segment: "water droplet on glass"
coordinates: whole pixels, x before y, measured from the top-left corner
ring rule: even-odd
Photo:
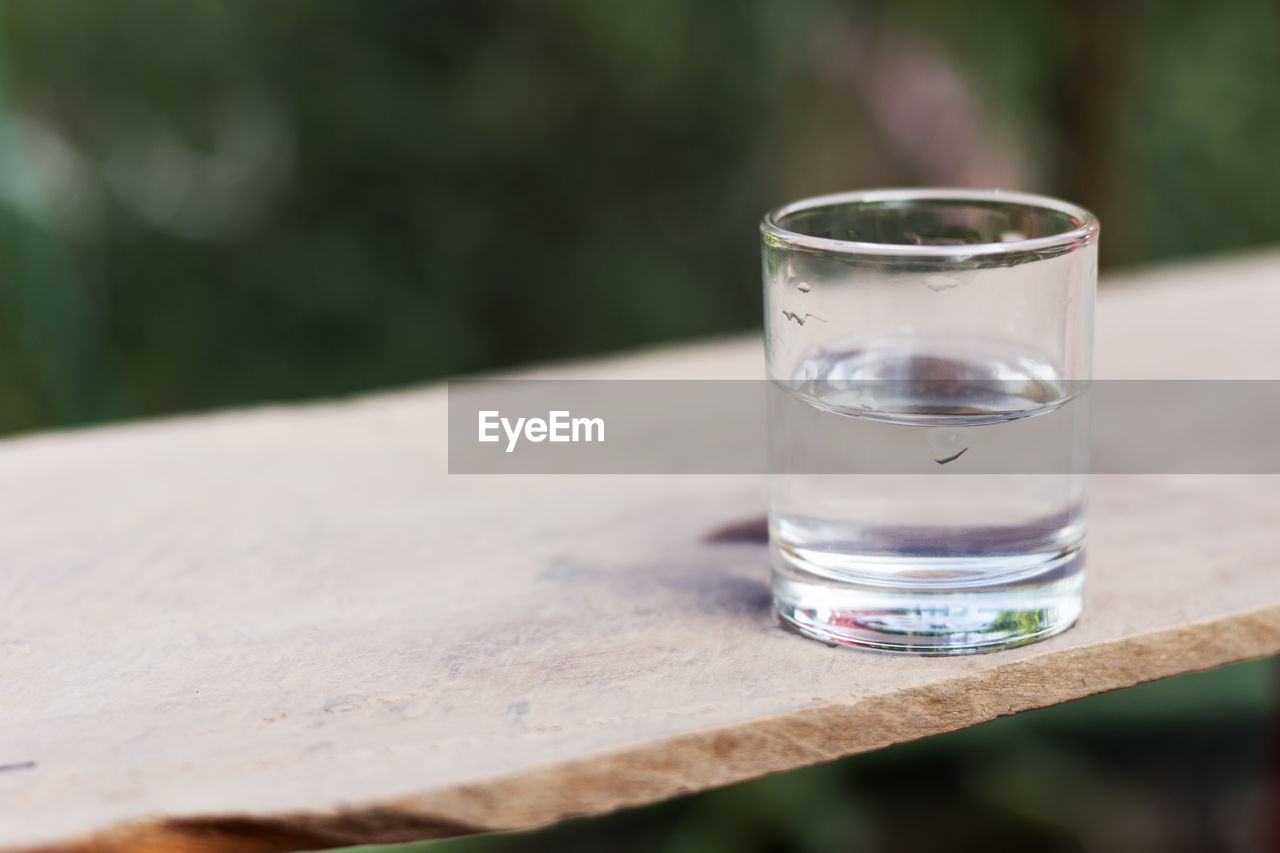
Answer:
[[[959,430],[951,429],[931,429],[929,437],[930,450],[936,463],[943,464],[955,460],[968,449],[963,443],[963,436]]]

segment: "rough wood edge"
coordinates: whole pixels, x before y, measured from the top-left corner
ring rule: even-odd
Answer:
[[[121,825],[73,842],[13,849],[11,853],[231,853],[278,853],[362,844],[429,840],[482,832],[530,829],[574,817],[596,815],[718,787],[963,728],[1004,716],[1147,682],[1280,652],[1280,605],[1078,647],[1051,651],[914,687],[661,740],[487,780],[337,812],[307,812],[275,816],[229,815],[155,819]],[[832,654],[864,654],[849,650],[832,650]]]

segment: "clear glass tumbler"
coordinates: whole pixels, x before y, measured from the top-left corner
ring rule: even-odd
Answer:
[[[771,478],[770,531],[774,605],[784,623],[825,642],[937,655],[983,651],[1042,639],[1067,629],[1080,616],[1084,565],[1087,417],[1080,389],[1090,377],[1098,224],[1090,212],[1052,198],[993,190],[914,189],[856,192],[803,200],[769,213],[762,221],[766,354],[769,379],[809,420],[770,413],[774,458],[808,460],[795,471],[776,470]],[[998,462],[1027,439],[1068,462],[1058,470],[1003,468]],[[839,455],[841,448],[871,448],[892,458],[881,473],[857,473],[834,462],[824,471],[823,454]],[[922,468],[898,462],[920,457]],[[799,422],[821,426],[805,433]]]

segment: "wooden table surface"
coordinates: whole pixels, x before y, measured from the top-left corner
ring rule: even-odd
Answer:
[[[753,541],[711,543],[712,532],[762,516],[764,478],[741,476],[451,476],[446,473],[445,389],[433,387],[339,402],[253,410],[9,439],[0,449],[0,848],[286,850],[521,827],[638,804],[871,749],[1130,684],[1280,651],[1280,478],[1268,476],[1110,476],[1093,481],[1087,607],[1079,625],[1060,637],[1020,649],[962,658],[909,658],[825,647],[779,629],[769,609],[765,551]],[[1280,254],[1272,252],[1150,270],[1106,279],[1098,307],[1098,374],[1110,378],[1280,378]],[[759,339],[743,338],[534,371],[551,376],[749,378],[763,375]]]

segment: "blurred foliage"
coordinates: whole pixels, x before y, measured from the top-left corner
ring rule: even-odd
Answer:
[[[544,850],[688,853],[770,853],[774,851],[897,851],[903,853],[1022,851],[1049,853],[1202,853],[1272,849],[1263,837],[1273,819],[1277,789],[1276,738],[1280,734],[1273,708],[1274,660],[1263,660],[1195,673],[997,720],[976,727],[609,816],[566,822],[532,832],[480,836],[419,844],[346,848],[349,853],[525,853]]]
[[[1154,0],[1057,4],[720,0],[494,2],[136,0],[127,4],[11,0],[0,13],[0,432],[251,402],[339,394],[489,368],[755,327],[759,323],[756,222],[764,209],[797,196],[857,186],[983,182],[1054,192],[1095,207],[1104,219],[1104,261],[1136,262],[1267,243],[1280,235],[1275,152],[1280,149],[1280,61],[1274,5],[1265,0],[1179,5],[1176,15]]]

